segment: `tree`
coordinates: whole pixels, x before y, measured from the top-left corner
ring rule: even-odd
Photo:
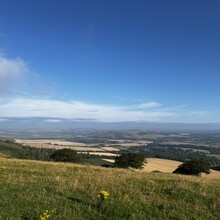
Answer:
[[[208,164],[205,161],[201,160],[191,160],[193,161],[189,161],[185,162],[179,166],[178,167],[173,173],[183,174],[190,175],[198,175],[202,173],[208,173],[206,174],[210,173]]]
[[[121,168],[126,168],[130,167],[135,168],[141,168],[143,166],[145,158],[144,157],[142,154],[129,152],[127,153],[122,153],[120,156],[116,157],[115,162],[115,166]]]
[[[54,161],[59,162],[82,162],[82,158],[81,155],[79,155],[76,151],[69,149],[61,149],[56,151],[50,156]]]

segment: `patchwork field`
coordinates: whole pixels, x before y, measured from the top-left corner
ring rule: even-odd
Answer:
[[[16,143],[20,143],[24,146],[28,146],[36,148],[40,148],[55,149],[57,150],[62,149],[70,149],[83,153],[88,153],[92,155],[107,156],[117,156],[117,154],[116,153],[120,151],[120,147],[125,147],[138,146],[147,145],[153,142],[149,141],[137,141],[119,140],[115,140],[114,139],[114,143],[111,144],[102,144],[98,143],[94,144],[87,144],[79,142],[74,142],[59,140],[41,139],[37,140],[33,139],[15,139]],[[109,141],[113,141],[113,140],[109,140]],[[116,141],[117,144],[115,144]]]
[[[141,146],[145,145],[145,146],[151,143],[153,143],[153,141],[148,141],[144,140],[134,141],[124,140],[118,139],[120,140],[116,139],[114,140],[107,140],[109,141],[113,141],[116,143],[112,144],[107,144],[107,146],[112,146],[117,145],[125,147],[137,146]]]
[[[15,139],[16,143],[19,143],[25,146],[28,146],[36,148],[40,148],[57,149],[55,150],[64,149],[71,149],[77,151],[91,151],[95,152],[106,151],[106,149],[104,149],[96,147],[92,147],[91,145],[87,145],[83,143],[77,142],[70,142],[58,140],[33,140]]]
[[[191,142],[177,141],[169,141],[167,142],[163,142],[160,144],[167,145],[185,145],[200,146],[204,146],[208,147],[209,145],[210,144],[198,143]]]
[[[74,150],[79,152],[84,151],[88,152],[89,151],[98,152],[103,151],[103,152],[107,151],[101,148],[85,146],[86,147],[75,146],[71,146],[67,145],[67,146],[64,145],[60,146],[48,144],[34,144],[30,143],[28,144],[23,144],[23,146],[29,146],[35,148],[39,148],[54,149],[58,150],[63,149],[69,149]]]
[[[55,148],[62,146],[68,146],[72,147],[76,146],[79,147],[89,147],[97,145],[103,145],[103,149],[109,150],[112,151],[117,151],[119,150],[115,147],[111,147],[114,146],[122,146],[126,147],[135,146],[141,146],[150,144],[153,141],[138,141],[120,140],[114,140],[114,142],[114,143],[101,144],[99,143],[87,144],[79,142],[74,142],[59,140],[41,139],[35,139],[37,140],[31,139],[15,139],[16,143],[19,143],[24,145],[25,146],[30,146],[42,148],[45,147],[51,147],[51,146]],[[108,140],[109,142],[113,141],[113,140]]]
[[[78,142],[72,142],[60,140],[56,140],[44,139],[40,140],[42,139],[36,140],[29,139],[31,140],[23,139],[15,139],[16,142],[19,143],[27,145],[30,144],[37,144],[41,145],[46,144],[52,145],[67,146],[86,146],[86,144]]]

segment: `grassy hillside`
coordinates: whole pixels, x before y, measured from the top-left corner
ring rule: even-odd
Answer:
[[[21,144],[15,143],[13,141],[5,140],[7,141],[3,140],[0,139],[0,153],[5,155],[9,155],[7,156],[10,157],[22,159],[44,160],[48,161],[49,160],[51,160],[50,157],[50,155],[55,151],[52,149],[39,148],[39,149],[26,146],[22,146]]]
[[[8,155],[1,152],[0,153],[0,157],[5,158],[9,158],[11,156],[8,156]]]
[[[84,219],[138,219],[136,220],[146,219],[219,219],[220,213],[220,182],[218,181],[204,179],[200,177],[190,177],[167,174],[138,172],[130,170],[114,169],[70,164],[47,162],[28,161],[13,159],[0,158],[0,219],[4,220],[7,219],[39,219],[47,209],[50,215],[49,219],[71,220]],[[98,195],[101,190],[106,190],[109,194],[106,199],[101,199]]]

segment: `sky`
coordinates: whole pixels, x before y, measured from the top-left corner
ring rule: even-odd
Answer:
[[[220,0],[187,0],[183,1],[169,0],[137,0],[46,0],[0,0],[0,121],[9,120],[14,117],[44,117],[52,123],[64,119],[84,119],[106,122],[139,121],[151,122],[214,123],[220,123]]]

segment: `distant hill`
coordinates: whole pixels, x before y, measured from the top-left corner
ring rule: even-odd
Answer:
[[[220,123],[164,123],[142,122],[99,122],[95,120],[75,119],[51,118],[41,118],[37,117],[33,118],[27,118],[0,118],[1,123],[0,124],[0,129],[56,129],[60,130],[61,129],[72,129],[77,128],[88,129],[115,130],[127,130],[136,129],[149,131],[156,132],[215,132],[220,131]]]

